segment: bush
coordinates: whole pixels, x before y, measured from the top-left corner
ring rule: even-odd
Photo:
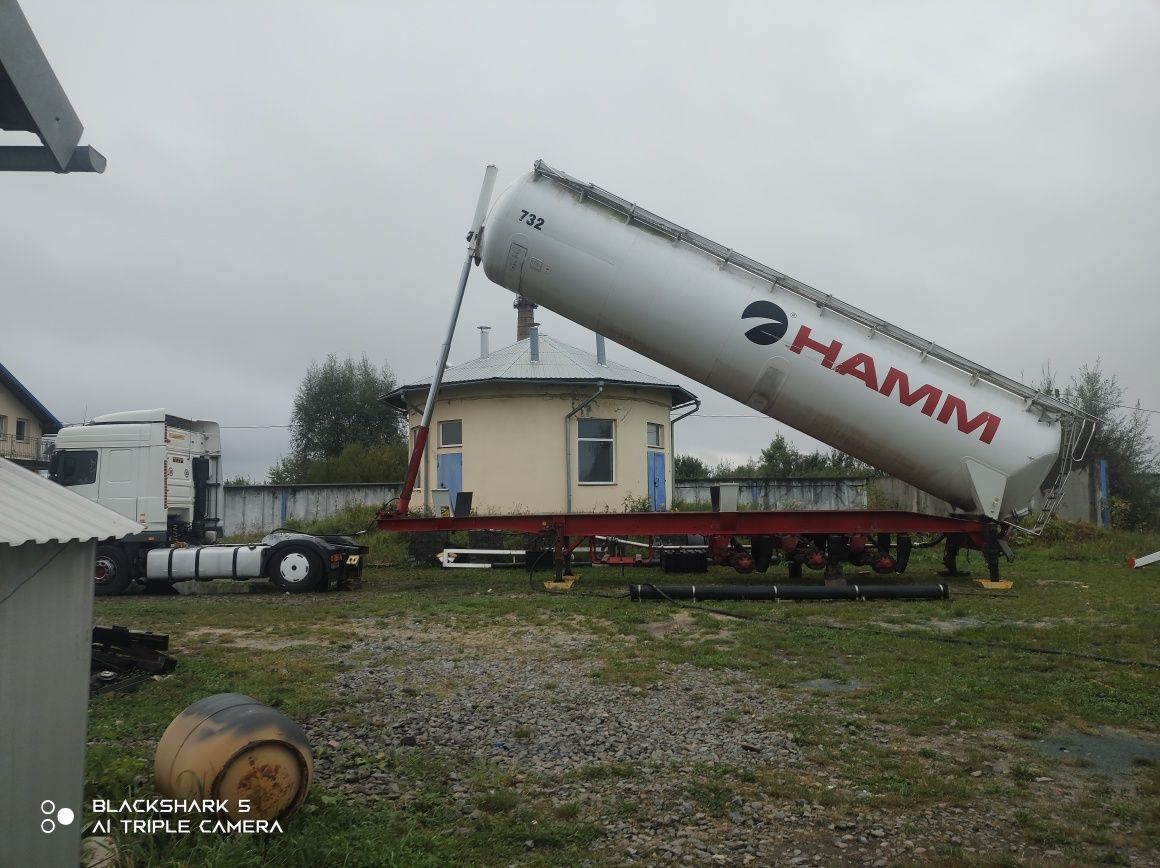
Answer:
[[[400,482],[405,476],[408,457],[405,444],[370,446],[359,443],[351,443],[344,447],[339,455],[309,462],[299,481],[306,484],[369,483]]]

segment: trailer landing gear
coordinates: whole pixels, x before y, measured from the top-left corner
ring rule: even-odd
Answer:
[[[998,526],[988,521],[984,526],[982,554],[988,569],[988,579],[975,579],[974,583],[980,587],[990,590],[1008,590],[1014,587],[1013,580],[1001,580],[999,569],[999,557],[1001,553],[1006,554],[1009,561],[1013,561],[1014,557],[1013,553],[1000,536]]]
[[[553,580],[549,580],[542,582],[545,588],[551,590],[570,590],[573,586],[580,578],[580,574],[566,573]]]

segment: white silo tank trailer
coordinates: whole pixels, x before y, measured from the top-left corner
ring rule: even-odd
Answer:
[[[473,252],[490,280],[786,424],[940,498],[970,515],[937,520],[948,539],[948,567],[959,546],[983,548],[993,577],[997,577],[997,550],[1019,520],[1038,533],[1057,505],[1068,473],[1090,442],[1095,423],[1074,406],[993,371],[602,190],[537,161],[533,171],[519,178],[495,200]],[[768,561],[770,548],[808,566],[833,565],[836,557],[884,567],[905,565],[906,531],[930,531],[929,516],[891,512],[866,533],[856,511],[844,529],[840,513],[819,524],[820,513],[762,513],[770,519],[752,529],[747,565]],[[1058,473],[1037,516],[1028,521],[1031,501],[1058,460]],[[685,531],[689,514],[670,514],[672,533],[713,531]],[[889,556],[889,533],[895,533],[898,558]],[[830,549],[821,558],[819,538],[822,528]],[[901,516],[914,516],[910,529],[899,526]]]

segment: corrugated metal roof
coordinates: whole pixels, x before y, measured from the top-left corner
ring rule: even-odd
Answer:
[[[5,459],[0,459],[0,545],[19,546],[23,543],[118,538],[144,530],[143,526]]]
[[[675,405],[694,401],[695,397],[681,387],[607,359],[605,365],[599,365],[596,355],[557,340],[541,332],[539,336],[539,362],[531,362],[529,338],[491,352],[486,358],[476,358],[445,370],[442,387],[490,381],[591,382],[597,381],[651,387],[671,391]],[[421,381],[400,386],[381,399],[401,408],[403,393],[429,388],[431,381],[429,377]]]

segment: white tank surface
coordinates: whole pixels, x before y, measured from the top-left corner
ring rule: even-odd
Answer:
[[[757,410],[968,511],[999,519],[1025,509],[1059,456],[1065,427],[1078,438],[1074,408],[981,366],[614,196],[537,162],[535,171],[519,178],[495,202],[484,226],[482,264],[491,280]]]
[[[226,545],[222,546],[197,546],[185,548],[154,549],[148,552],[146,568],[148,578],[182,580],[190,579],[251,578],[261,578],[261,558],[268,545]]]

